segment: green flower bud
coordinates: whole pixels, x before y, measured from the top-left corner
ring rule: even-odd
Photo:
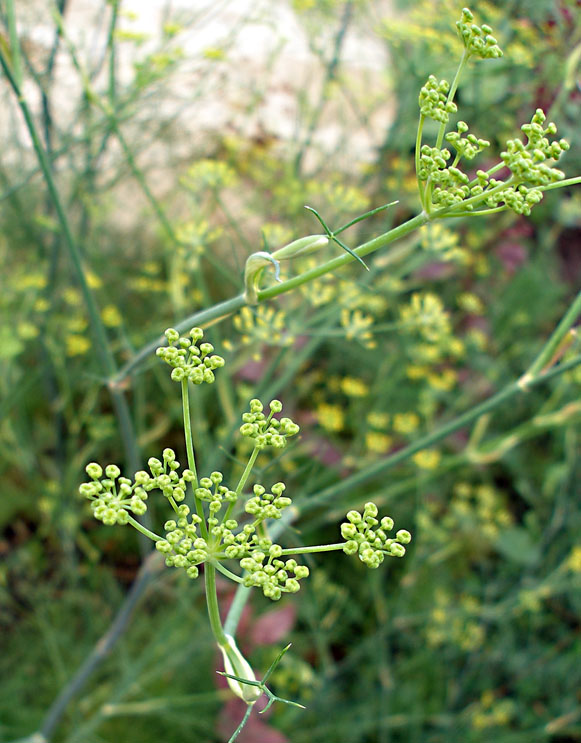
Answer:
[[[396,537],[398,541],[402,544],[407,544],[411,542],[411,537],[412,539],[410,532],[406,530],[398,530],[396,534]]]
[[[164,334],[170,344],[172,344],[176,343],[179,339],[179,332],[176,330],[172,328],[168,328],[165,332]]]
[[[99,464],[93,462],[87,465],[85,469],[87,473],[91,478],[96,479],[102,478],[103,470]]]

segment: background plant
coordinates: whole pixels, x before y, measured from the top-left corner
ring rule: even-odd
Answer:
[[[501,731],[505,740],[577,738],[573,620],[578,569],[575,452],[578,446],[575,372],[569,372],[481,419],[468,448],[462,433],[400,465],[391,482],[383,475],[356,487],[303,508],[297,541],[334,541],[341,513],[374,497],[402,523],[416,523],[417,544],[404,574],[369,582],[326,559],[312,593],[304,591],[292,640],[296,660],[280,667],[276,690],[295,699],[298,684],[307,712],[281,708],[270,721],[293,737],[349,735],[349,740],[482,740]],[[342,474],[364,469],[407,442],[413,442],[524,372],[561,316],[578,277],[574,255],[577,195],[547,194],[528,219],[500,217],[434,225],[370,262],[370,277],[354,264],[333,280],[326,276],[240,319],[243,334],[224,325],[211,329],[232,348],[225,355],[235,376],[216,383],[218,395],[198,399],[196,435],[208,453],[215,433],[229,433],[249,397],[281,397],[304,431],[300,445],[277,464],[288,487],[309,494],[325,492]],[[302,207],[310,202],[334,228],[371,207],[399,199],[399,205],[355,226],[344,238],[351,247],[418,212],[412,153],[417,107],[415,96],[431,71],[450,79],[457,57],[440,49],[459,13],[455,7],[441,34],[422,37],[421,31],[445,21],[424,11],[411,39],[405,22],[385,25],[385,41],[406,51],[392,55],[393,79],[402,82],[395,122],[377,163],[358,174],[341,172],[340,148],[311,168],[304,153],[317,152],[316,123],[319,112],[352,94],[348,72],[341,69],[341,30],[372,25],[374,6],[347,3],[338,7],[295,8],[320,54],[328,82],[317,102],[302,101],[304,126],[295,142],[247,141],[241,136],[216,137],[213,158],[206,149],[197,165],[166,161],[185,177],[166,200],[150,199],[154,182],[137,166],[151,139],[124,138],[134,149],[120,150],[114,123],[122,133],[181,60],[156,70],[146,55],[131,84],[92,82],[103,101],[118,100],[116,119],[80,86],[83,133],[53,127],[54,173],[91,286],[121,364],[165,327],[194,310],[241,291],[244,258],[259,248],[259,224],[272,247],[320,229]],[[2,716],[6,741],[31,731],[98,638],[136,571],[135,545],[105,527],[96,529],[71,496],[89,460],[118,461],[122,443],[101,364],[51,206],[26,147],[18,160],[4,159],[4,261],[11,279],[3,298],[3,401],[2,446],[6,559],[3,613],[15,654]],[[173,577],[159,577],[117,649],[53,733],[61,737],[148,739],[151,734],[215,736],[213,714],[222,704],[205,670],[214,666],[194,586],[184,602]],[[573,141],[564,166],[569,174],[578,172],[578,148],[571,131],[577,111],[574,52],[579,40],[573,4],[539,6],[537,19],[518,8],[478,7],[479,18],[492,26],[507,54],[498,64],[506,78],[503,132],[490,100],[475,92],[496,88],[473,66],[474,94],[462,88],[462,116],[498,150],[539,105],[555,102],[559,134]],[[129,398],[143,460],[158,453],[160,440],[179,449],[180,408],[159,369],[145,365],[132,378]],[[107,217],[112,186],[125,183],[144,194],[145,223],[160,225],[157,235],[138,227],[129,239]],[[506,39],[524,32],[529,63],[515,66]],[[420,299],[437,323],[423,327],[405,324]],[[117,35],[103,59],[114,70],[116,44],[137,42]],[[255,666],[266,669],[277,650],[257,649]],[[119,171],[99,170],[102,143]],[[32,700],[25,669],[42,668]],[[160,122],[154,117],[146,131],[159,134]],[[213,71],[227,58],[204,61]],[[204,472],[219,468],[220,462],[204,462]],[[407,107],[404,90],[415,92]],[[317,36],[324,20],[329,34]],[[8,39],[10,18],[3,5]],[[26,55],[20,67],[30,75]],[[364,102],[371,113],[378,100]],[[358,686],[349,682],[356,667]]]

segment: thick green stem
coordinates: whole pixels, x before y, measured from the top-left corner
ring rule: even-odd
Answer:
[[[333,272],[353,261],[355,259],[349,254],[345,252],[338,256],[305,272],[273,286],[258,292],[258,301],[264,301],[297,288],[327,273]],[[423,212],[416,216],[387,232],[355,248],[353,252],[359,257],[363,257],[374,252],[407,235],[429,222],[429,217]]]
[[[354,260],[350,254],[342,253],[341,255],[281,283],[258,292],[258,301],[265,301],[279,295],[295,289],[327,273],[333,272]],[[246,305],[244,294],[241,294],[207,309],[196,312],[174,326],[180,332],[195,326],[203,327],[214,321],[227,317],[236,312]],[[423,212],[395,228],[355,248],[353,252],[362,257],[380,249],[405,236],[427,223],[431,219]],[[118,385],[141,363],[153,353],[157,348],[165,343],[165,337],[161,335],[141,349],[111,380],[111,384]]]
[[[216,567],[207,561],[204,566],[206,597],[209,618],[212,632],[218,645],[224,647],[228,646],[228,641],[221,623],[217,596],[216,583]]]

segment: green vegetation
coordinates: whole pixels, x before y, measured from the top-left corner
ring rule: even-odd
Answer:
[[[0,504],[0,630],[8,642],[1,658],[0,742],[197,741],[453,743],[581,740],[577,635],[581,573],[579,486],[581,350],[576,324],[581,316],[578,257],[581,155],[578,138],[581,22],[575,3],[479,4],[476,17],[447,1],[413,3],[400,18],[378,21],[379,4],[368,0],[289,4],[317,62],[318,95],[297,91],[295,135],[283,141],[272,133],[249,138],[234,127],[192,143],[185,155],[173,147],[170,82],[194,60],[198,71],[187,94],[202,111],[212,79],[227,80],[237,66],[235,33],[191,58],[180,41],[207,21],[203,10],[167,17],[157,39],[144,38],[118,0],[102,3],[100,54],[91,54],[73,39],[66,2],[50,8],[54,40],[44,55],[35,55],[26,33],[29,8],[2,1],[0,48],[6,104],[17,123],[0,167],[2,239],[0,458],[3,494]],[[343,61],[348,34],[366,34],[390,51],[387,73],[396,105],[393,122],[379,142],[373,122],[387,95]],[[376,147],[364,167],[341,156],[356,127]],[[71,110],[59,111],[58,60],[66,60],[76,93]],[[247,117],[269,103],[269,86],[256,78],[245,93]],[[170,186],[159,189],[152,151],[162,147]],[[341,133],[337,143],[324,126],[330,115]],[[239,24],[269,24],[270,12]]]

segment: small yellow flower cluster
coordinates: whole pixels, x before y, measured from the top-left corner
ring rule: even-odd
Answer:
[[[513,719],[515,714],[515,705],[513,700],[509,699],[497,699],[493,691],[489,690],[482,693],[480,700],[477,704],[472,707],[471,714],[471,723],[473,728],[480,730],[492,727],[504,727],[509,725]]]
[[[432,647],[441,647],[447,645],[455,646],[466,652],[474,650],[482,646],[485,640],[485,630],[480,620],[480,605],[473,597],[465,595],[458,597],[454,597],[440,587],[435,594],[434,601],[435,605],[431,612],[425,631],[427,643]]]
[[[339,405],[324,403],[320,403],[316,409],[316,414],[319,424],[328,431],[333,432],[338,432],[343,430],[345,422],[344,409]]]
[[[451,330],[450,326],[449,315],[445,310],[441,299],[436,295],[430,292],[421,293],[417,292],[411,295],[410,303],[399,310],[403,322],[411,326],[429,343],[436,343],[450,335]]]
[[[464,266],[468,261],[468,252],[459,246],[459,235],[446,227],[441,223],[437,222],[431,223],[420,228],[420,245],[422,249],[432,254],[439,260],[447,262],[455,262]]]
[[[444,509],[437,504],[429,504],[419,513],[419,520],[424,528],[432,530],[435,539],[444,543],[448,541],[451,533],[456,533],[460,539],[462,534],[469,540],[472,548],[488,550],[490,541],[496,539],[503,529],[510,527],[514,520],[506,505],[503,493],[488,484],[473,485],[467,482],[460,482],[455,485],[451,499]]]
[[[345,331],[345,336],[347,340],[357,340],[364,348],[371,349],[375,348],[377,344],[370,329],[374,322],[374,317],[363,313],[362,311],[357,309],[352,312],[346,309],[341,309],[341,324]]]
[[[186,260],[187,265],[190,270],[197,270],[199,263],[199,257],[203,254],[210,244],[220,237],[223,231],[220,227],[212,228],[206,219],[201,219],[197,220],[190,220],[176,227],[176,236],[179,241],[179,254],[183,256]]]
[[[234,184],[236,180],[236,173],[227,163],[219,160],[207,159],[200,159],[189,168],[186,174],[180,180],[183,186],[194,192],[210,190],[216,191]]]
[[[284,311],[261,305],[253,309],[245,305],[233,319],[233,325],[241,334],[242,344],[256,347],[252,358],[258,361],[261,357],[261,349],[262,345],[281,346],[287,346],[293,343],[294,337],[286,328],[286,317]]]

